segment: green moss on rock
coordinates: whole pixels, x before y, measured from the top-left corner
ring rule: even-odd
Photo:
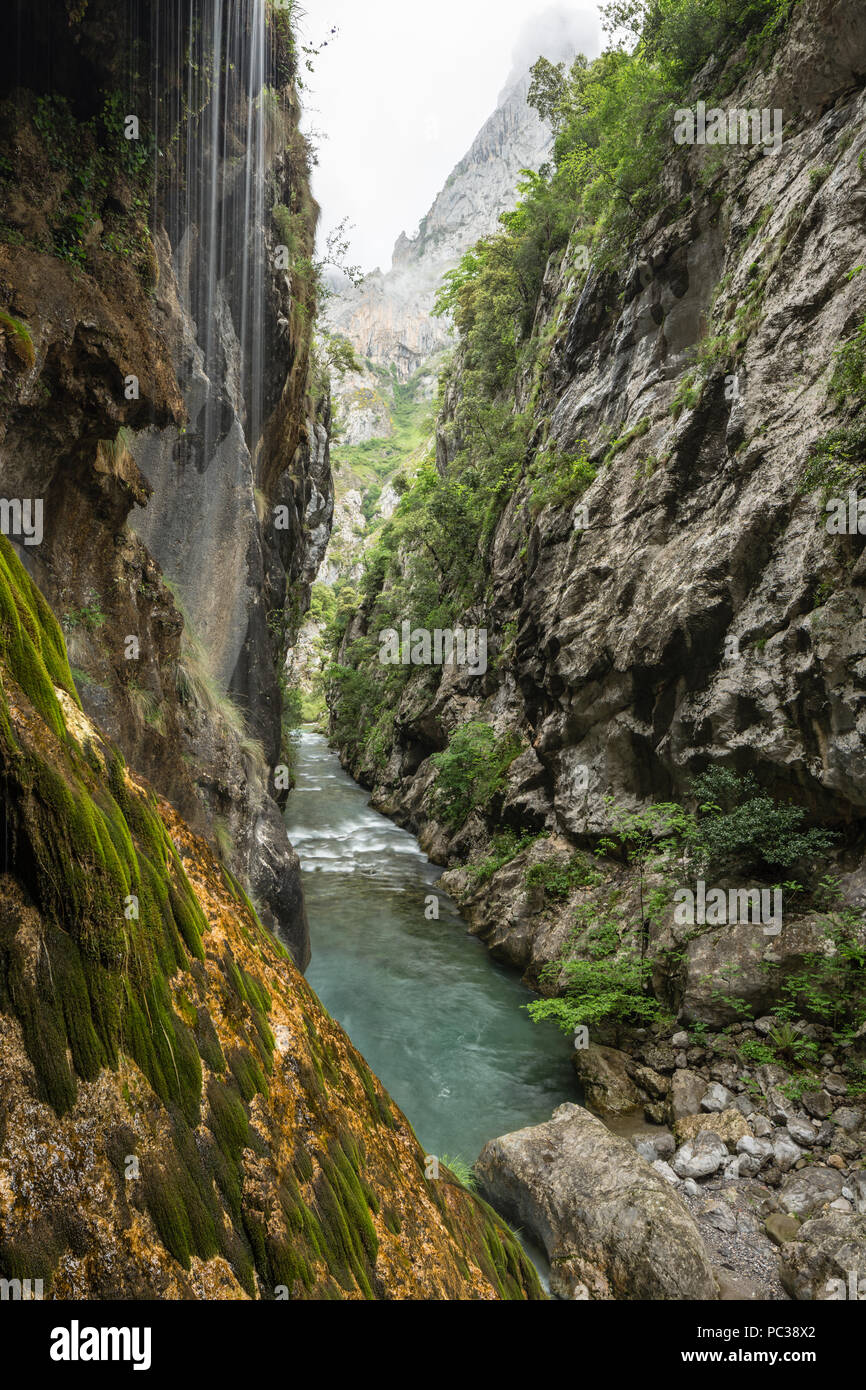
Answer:
[[[7,538],[0,535],[0,668],[5,668],[21,688],[36,710],[59,737],[65,736],[65,724],[53,686],[60,686],[79,705],[79,700],[69,667],[61,631],[42,595],[32,583]]]
[[[251,958],[293,970],[247,908],[247,898],[228,875],[212,867],[215,885],[224,882],[241,921],[219,920],[210,903],[227,904],[221,888],[206,887],[208,913],[203,911],[168,828],[186,845],[185,830],[128,771],[118,751],[71,719],[68,730],[56,688],[76,699],[60,630],[6,542],[0,543],[0,769],[6,806],[12,890],[0,894],[0,1010],[18,1020],[37,1095],[61,1116],[75,1107],[80,1082],[94,1082],[105,1069],[127,1068],[117,1089],[132,1123],[109,1123],[102,1150],[118,1190],[119,1222],[130,1224],[134,1206],[148,1215],[148,1228],[182,1270],[221,1255],[249,1296],[383,1297],[377,1220],[393,1237],[407,1234],[392,1202],[404,1182],[399,1153],[405,1137],[383,1133],[403,1124],[365,1063],[331,1025],[298,975],[280,997],[283,1017],[295,991],[307,1005],[290,1066],[274,1067],[273,999]],[[533,1296],[533,1275],[515,1241],[491,1212],[460,1189],[459,1199],[431,1193],[455,1243],[450,1265],[475,1282],[472,1260],[503,1297]],[[87,1227],[65,1212],[33,1237],[48,1275],[66,1249],[87,1249]],[[0,1274],[15,1278],[22,1247],[16,1236],[0,1247]],[[140,1158],[141,1182],[125,1181],[129,1153]],[[140,1146],[135,1114],[158,1129]],[[287,1158],[275,1142],[283,1124],[293,1133]],[[130,1059],[153,1090],[137,1085]],[[438,1235],[442,1227],[424,1202]],[[30,1246],[26,1273],[35,1268]]]

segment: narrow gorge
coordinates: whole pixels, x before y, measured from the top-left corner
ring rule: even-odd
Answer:
[[[342,42],[328,6],[269,0],[13,0],[0,19],[0,737],[5,842],[0,873],[0,1302],[573,1301],[686,1304],[766,1303],[780,1326],[788,1304],[866,1299],[866,115],[866,15],[859,0],[654,0],[521,11],[524,31],[495,106],[411,236],[399,232],[390,268],[357,274],[315,201],[320,159],[304,106],[315,106],[316,30]]]

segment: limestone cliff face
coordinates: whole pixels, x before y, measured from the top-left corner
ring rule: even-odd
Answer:
[[[311,253],[316,220],[293,83],[293,43],[286,16],[252,0],[237,7],[237,23],[218,32],[214,7],[166,2],[122,10],[94,0],[79,7],[15,4],[3,14],[0,104],[4,157],[0,172],[0,299],[11,324],[22,325],[28,347],[7,325],[0,346],[0,472],[4,497],[41,499],[46,523],[42,545],[17,549],[63,622],[82,700],[128,757],[200,832],[212,837],[254,894],[269,925],[280,923],[302,966],[309,950],[296,858],[286,843],[272,776],[280,757],[281,698],[278,677],[327,543],[332,511],[327,399],[309,383],[314,288],[297,266]],[[276,254],[289,236],[291,261]],[[140,123],[129,140],[128,115]]]
[[[666,210],[643,229],[622,279],[578,268],[575,246],[548,269],[535,327],[554,343],[534,410],[535,440],[568,456],[584,451],[598,471],[580,505],[531,507],[527,483],[518,488],[503,515],[487,558],[487,599],[463,619],[489,630],[490,666],[484,678],[451,669],[418,671],[408,682],[395,718],[395,741],[385,769],[360,755],[350,758],[353,772],[375,788],[375,802],[415,829],[440,863],[464,862],[488,845],[492,825],[475,816],[456,838],[433,817],[431,757],[460,723],[479,718],[524,740],[492,821],[565,837],[565,845],[592,844],[610,828],[608,796],[624,807],[686,796],[690,777],[716,762],[755,773],[764,787],[838,833],[836,862],[849,904],[866,905],[863,853],[866,800],[866,723],[862,679],[866,649],[863,537],[827,534],[821,496],[802,487],[809,451],[841,418],[828,386],[835,351],[866,317],[863,217],[866,206],[866,22],[854,0],[807,0],[768,72],[753,71],[726,104],[784,110],[785,139],[776,153],[744,148],[711,179],[698,177],[708,152],[697,148],[668,167]],[[522,885],[538,846],[479,890],[461,882],[477,929],[532,976],[561,951],[573,912],[552,915]],[[672,996],[690,1017],[712,1017],[713,1006],[701,980],[724,959],[739,966],[757,1007],[768,1005],[763,958],[797,960],[817,940],[806,921],[772,945],[745,928],[723,928],[690,947]],[[452,409],[460,391],[459,366],[440,426],[440,462],[454,455]],[[657,945],[678,944],[672,924]],[[366,630],[362,611],[348,638]],[[621,873],[608,865],[609,889]]]
[[[435,353],[450,343],[448,324],[432,317],[433,303],[443,275],[457,264],[464,252],[480,238],[496,231],[499,215],[514,205],[521,169],[539,169],[553,145],[550,129],[526,102],[530,81],[528,72],[512,77],[496,110],[482,128],[465,157],[459,162],[423,220],[414,241],[402,233],[395,245],[391,269],[384,273],[378,269],[366,277],[358,288],[341,290],[328,307],[328,325],[350,340],[358,353],[378,364],[396,367],[400,380],[406,381]]]
[[[0,1278],[43,1281],[43,1297],[62,1299],[356,1299],[541,1297],[535,1272],[494,1212],[443,1170],[438,1180],[425,1180],[425,1158],[410,1128],[340,1028],[325,1013],[286,951],[259,920],[239,885],[170,806],[129,770],[119,750],[80,708],[60,629],[4,537],[0,542],[0,773],[6,818],[0,867]]]

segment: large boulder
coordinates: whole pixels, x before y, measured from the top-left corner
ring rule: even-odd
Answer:
[[[681,1118],[698,1113],[701,1108],[701,1102],[707,1090],[707,1080],[697,1073],[684,1068],[676,1071],[672,1078],[668,1102],[669,1121],[673,1126]]]
[[[785,1179],[780,1190],[780,1205],[786,1213],[804,1218],[809,1216],[823,1206],[835,1200],[841,1195],[844,1181],[840,1172],[834,1168],[821,1165],[811,1165],[793,1173]]]
[[[671,1187],[628,1142],[611,1134],[601,1121],[579,1106],[568,1103],[557,1108],[550,1122],[495,1138],[485,1146],[474,1168],[484,1195],[510,1220],[527,1231],[546,1251],[551,1264],[551,1291],[563,1297],[608,1300],[710,1300],[719,1296],[710,1263],[696,1224]]]
[[[700,1131],[694,1139],[689,1140],[678,1149],[672,1161],[673,1171],[681,1178],[699,1179],[713,1175],[725,1164],[727,1157],[727,1149],[723,1140],[715,1133],[708,1131]]]
[[[778,998],[780,985],[786,977],[801,969],[808,954],[821,949],[825,938],[825,924],[819,916],[787,921],[782,935],[768,935],[750,922],[707,928],[696,934],[693,928],[666,923],[654,933],[653,945],[656,956],[653,984],[662,995],[676,989],[681,1023],[701,1021],[717,1028],[740,1019],[740,1009],[719,986],[721,972],[729,971],[736,982],[730,993],[749,1005],[756,1014],[769,1010]],[[672,981],[670,961],[676,961],[676,979]]]
[[[858,1299],[866,1298],[866,1217],[857,1217],[835,1212],[808,1220],[800,1229],[795,1239],[786,1242],[780,1252],[780,1277],[786,1291],[792,1299],[804,1301],[840,1300],[852,1297],[855,1290]]]
[[[597,1114],[623,1114],[642,1108],[642,1098],[628,1071],[630,1060],[626,1054],[615,1049],[591,1043],[588,1048],[577,1050],[573,1053],[573,1064],[583,1087],[586,1106]]]
[[[684,1117],[676,1122],[675,1135],[678,1145],[694,1139],[702,1132],[710,1132],[720,1138],[730,1152],[735,1152],[740,1140],[750,1137],[752,1132],[747,1122],[738,1110],[730,1109],[721,1113],[697,1114]]]

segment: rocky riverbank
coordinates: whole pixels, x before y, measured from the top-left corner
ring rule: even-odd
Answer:
[[[487,1144],[476,1165],[483,1191],[545,1247],[553,1269],[552,1292],[568,1298],[658,1298],[837,1299],[852,1277],[866,1279],[866,1106],[862,1094],[852,1097],[847,1065],[825,1052],[815,1090],[798,1092],[784,1068],[773,1064],[747,1065],[740,1050],[773,1033],[776,1021],[768,1017],[717,1034],[647,1034],[628,1038],[629,1051],[593,1044],[573,1055],[588,1111],[573,1105],[560,1106],[550,1123]]]

